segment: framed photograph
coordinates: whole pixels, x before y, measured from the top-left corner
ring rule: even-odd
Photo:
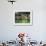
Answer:
[[[16,11],[15,14],[15,22],[14,20],[15,25],[32,25],[32,21],[33,23],[32,18],[32,11]]]

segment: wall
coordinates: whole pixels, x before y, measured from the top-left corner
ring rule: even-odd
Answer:
[[[45,37],[46,33],[46,20],[45,22],[46,18],[46,1],[44,0],[17,0],[13,5],[9,2],[6,0],[0,0],[0,40],[12,40],[10,39],[15,40],[15,38],[16,38],[18,33],[21,32],[25,32],[31,35],[31,38],[34,40],[38,40],[36,41],[44,40],[42,41],[46,40],[46,35]],[[15,26],[14,24],[14,20],[13,22],[14,18],[15,11],[17,11],[18,10],[32,10],[33,12],[33,25],[31,26]]]

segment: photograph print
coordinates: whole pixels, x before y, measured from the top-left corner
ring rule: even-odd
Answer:
[[[32,25],[32,12],[28,11],[22,11],[18,12],[15,12],[15,25]]]

